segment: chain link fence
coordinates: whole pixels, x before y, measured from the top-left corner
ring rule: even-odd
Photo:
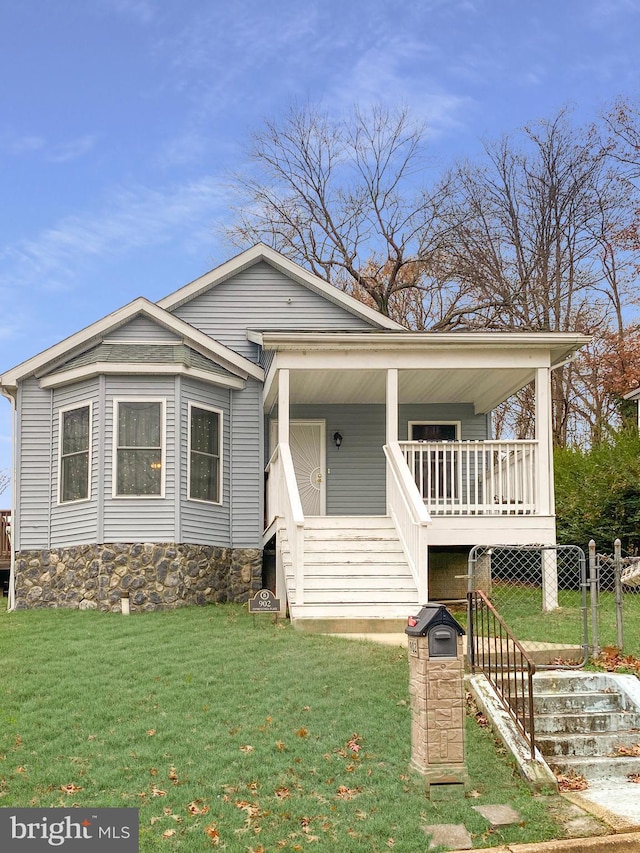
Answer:
[[[593,637],[593,644],[596,654],[602,649],[618,651],[626,656],[640,657],[640,556],[624,552],[619,539],[614,542],[612,553],[596,553],[595,543],[590,543],[589,564],[594,567],[597,578],[596,599],[595,606],[597,610],[596,631]]]
[[[476,546],[469,554],[469,590],[483,590],[510,630],[534,660],[538,668],[577,667],[584,665],[589,655],[589,581],[584,551],[576,546]]]

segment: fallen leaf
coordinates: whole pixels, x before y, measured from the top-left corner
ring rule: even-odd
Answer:
[[[277,788],[275,792],[276,797],[280,799],[285,799],[290,797],[290,791],[286,786],[282,786]]]
[[[636,757],[640,757],[640,742],[630,747],[627,747],[623,745],[616,746],[615,749],[614,755],[619,756]]]
[[[254,751],[254,747],[250,745],[244,745],[240,747],[240,750],[244,752],[245,753],[249,753],[253,751]]]
[[[155,729],[151,729],[146,732],[148,736],[152,736],[156,734],[156,730]]]
[[[174,829],[168,829],[163,832],[162,838],[169,838],[176,834],[176,830]]]
[[[193,816],[203,814],[207,814],[209,811],[209,805],[203,804],[201,800],[194,800],[188,804],[187,809],[189,813]]]
[[[555,773],[558,782],[558,786],[561,791],[575,791],[584,790],[589,787],[589,783],[583,775],[571,771],[567,774]]]
[[[21,765],[16,768],[16,772],[20,774],[27,774],[28,772],[27,768],[25,766]]]
[[[308,731],[305,727],[301,727],[300,729],[296,731],[296,735],[299,737],[303,738],[307,736],[308,735]]]
[[[167,794],[166,790],[162,790],[158,788],[154,785],[151,790],[151,792],[152,796],[157,797],[163,797]]]
[[[83,788],[72,783],[63,786],[60,786],[60,790],[64,793],[68,795],[76,793]]]
[[[176,770],[174,766],[171,766],[169,772],[168,776],[169,780],[173,782],[174,784],[178,784],[178,778]]]
[[[357,794],[361,792],[361,788],[350,788],[341,784],[338,789],[336,796],[341,799],[346,800],[350,800],[354,798]]]
[[[640,773],[636,774],[629,774],[627,778],[628,778],[629,781],[633,783],[640,784]]]
[[[214,846],[219,846],[220,842],[220,837],[218,829],[216,824],[213,824],[206,827],[204,831],[211,841]]]

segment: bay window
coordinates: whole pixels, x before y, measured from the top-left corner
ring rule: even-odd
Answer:
[[[189,403],[189,452],[188,495],[189,499],[214,503],[221,503],[221,453],[222,413],[218,410]]]
[[[115,496],[162,496],[164,485],[163,469],[164,459],[164,400],[120,400],[115,402]]]
[[[60,449],[59,468],[59,502],[64,503],[89,499],[91,426],[91,404],[60,410],[60,436],[59,445]]]

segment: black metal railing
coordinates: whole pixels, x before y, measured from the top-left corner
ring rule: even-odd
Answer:
[[[504,621],[483,592],[479,591],[468,592],[468,656],[472,673],[480,671],[485,675],[501,702],[530,747],[531,758],[535,759],[535,731],[533,691],[533,676],[536,670],[536,664],[525,649],[511,633]]]

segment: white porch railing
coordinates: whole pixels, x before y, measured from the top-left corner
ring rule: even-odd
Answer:
[[[430,515],[462,515],[473,514],[496,515],[530,515],[538,512],[537,441],[452,441],[448,442],[400,442],[400,448]]]
[[[299,605],[304,603],[304,516],[298,490],[290,447],[285,443],[280,443],[272,455],[266,470],[267,474],[267,524],[276,519],[282,519],[287,533],[295,582],[295,603]]]
[[[428,601],[428,559],[427,528],[431,521],[429,514],[404,459],[398,443],[390,443],[384,447],[387,464],[387,508],[395,526],[418,591],[418,602]]]

